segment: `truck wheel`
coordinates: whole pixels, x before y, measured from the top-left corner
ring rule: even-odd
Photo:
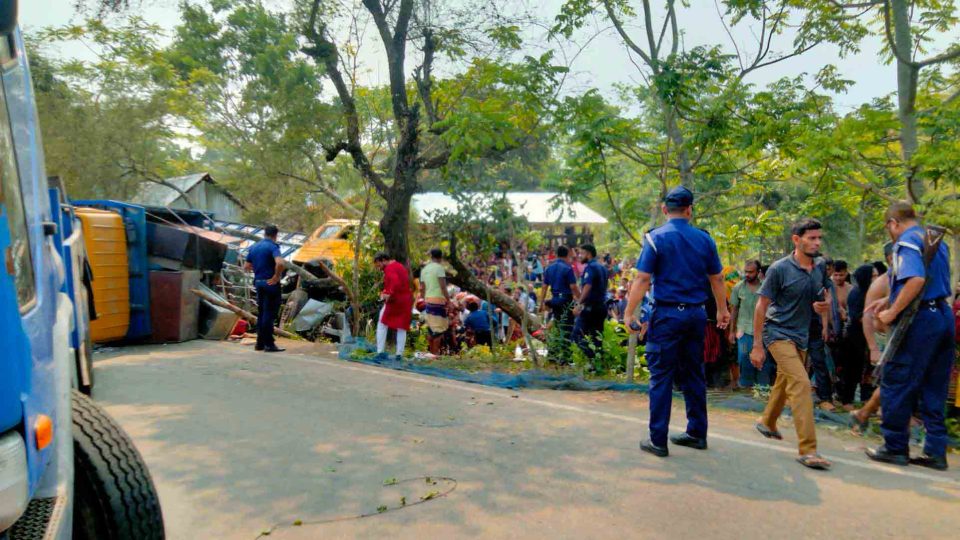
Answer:
[[[109,415],[87,396],[74,390],[72,404],[75,470],[73,534],[74,539],[137,540],[164,539],[164,532],[161,509],[152,480],[142,458],[130,439]]]

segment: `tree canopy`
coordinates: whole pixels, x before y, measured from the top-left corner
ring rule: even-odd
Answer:
[[[954,41],[938,49],[936,36],[955,36],[960,27],[954,2],[887,0],[865,2],[718,0],[716,18],[724,31],[700,46],[684,44],[690,6],[685,1],[567,0],[555,13],[531,12],[499,0],[298,0],[285,7],[256,0],[218,0],[180,3],[180,23],[169,32],[135,16],[129,2],[80,2],[88,20],[28,36],[50,173],[64,176],[73,195],[126,198],[143,183],[198,170],[210,172],[245,203],[250,221],[272,220],[289,227],[310,229],[329,217],[359,217],[371,192],[371,217],[380,224],[386,249],[401,259],[410,256],[411,198],[420,191],[556,190],[564,200],[587,200],[610,218],[611,226],[601,239],[606,248],[637,252],[643,231],[660,223],[659,200],[673,185],[686,184],[697,194],[697,224],[713,232],[729,262],[745,256],[774,256],[784,250],[786,224],[804,214],[824,218],[830,254],[856,260],[878,258],[882,209],[892,200],[911,199],[929,218],[960,231],[960,70],[960,49]],[[896,64],[896,91],[850,109],[838,107],[835,99],[854,82],[821,52],[825,48],[869,62]],[[619,45],[603,54],[629,57],[637,71],[614,88],[570,83],[574,51],[589,50],[598,31],[615,36]],[[822,59],[815,70],[772,79],[757,76],[802,56]],[[94,54],[73,58],[51,53],[53,43],[82,42]],[[859,52],[867,38],[884,44],[878,58]],[[753,43],[734,40],[735,29],[752,28]]]

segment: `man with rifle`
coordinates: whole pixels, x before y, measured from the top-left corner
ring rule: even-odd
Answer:
[[[890,271],[890,289],[889,306],[877,313],[877,320],[893,328],[888,346],[880,361],[883,446],[867,450],[867,456],[872,460],[899,465],[914,464],[939,470],[947,470],[946,450],[947,436],[944,417],[949,380],[955,356],[954,316],[948,302],[950,294],[950,272],[948,247],[942,241],[942,229],[930,227],[926,230],[921,226],[911,205],[904,202],[896,202],[887,209],[885,227],[894,242],[893,265]],[[910,418],[916,406],[927,431],[922,455],[910,459],[908,450]]]

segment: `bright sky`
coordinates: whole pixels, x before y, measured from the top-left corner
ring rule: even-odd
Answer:
[[[749,81],[761,85],[784,76],[794,76],[801,73],[815,74],[825,63],[832,62],[838,66],[841,77],[855,81],[848,94],[836,96],[837,104],[844,108],[850,108],[895,91],[895,67],[879,63],[878,52],[883,47],[879,38],[865,39],[860,54],[846,58],[839,58],[835,47],[820,46],[805,54],[752,74]],[[610,30],[594,40],[573,65],[572,91],[596,87],[607,92],[617,83],[626,83],[637,78],[637,71],[618,38]],[[721,43],[727,49],[732,52],[730,41],[719,22],[714,0],[691,0],[692,6],[683,10],[679,17],[685,45],[688,49],[698,45]],[[20,0],[20,23],[27,31],[50,25],[61,25],[77,20],[73,7],[75,0]],[[149,21],[171,29],[178,23],[177,6],[179,0],[142,0],[138,13]],[[755,46],[754,30],[747,27],[734,27],[732,33],[742,51],[753,51]],[[385,63],[372,51],[365,60],[372,81],[385,81]],[[545,0],[542,4],[534,3],[538,14],[552,16],[559,11],[562,0]],[[938,36],[934,48],[939,50],[949,43],[948,36]],[[789,44],[789,36],[780,36],[781,47],[773,46],[774,51],[783,51]],[[59,50],[64,55],[83,54],[75,46]],[[571,53],[576,48],[567,46]]]

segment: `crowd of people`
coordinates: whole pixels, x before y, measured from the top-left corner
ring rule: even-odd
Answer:
[[[589,359],[600,352],[600,337],[606,320],[623,321],[628,287],[637,273],[630,259],[616,259],[606,253],[600,258],[592,244],[575,247],[559,246],[552,249],[498,253],[486,259],[473,259],[467,265],[476,278],[501,295],[510,297],[543,328],[532,333],[534,338],[556,344],[571,341],[580,345]],[[526,348],[520,324],[505,311],[496,306],[493,297],[482,297],[462,290],[448,282],[442,249],[430,249],[426,261],[414,265],[413,270],[400,287],[408,287],[416,293],[410,304],[427,337],[428,349],[431,354],[453,354],[474,346],[517,343]],[[568,363],[571,357],[569,347],[553,345],[551,360],[558,363]],[[394,295],[394,276],[385,274],[384,301]],[[405,331],[408,326],[380,324],[378,336],[391,329]],[[376,256],[378,266],[386,270],[392,261],[383,254]],[[406,312],[405,304],[396,308],[396,312]],[[387,350],[384,344],[378,352]],[[388,302],[383,313],[390,309]]]
[[[673,389],[678,385],[687,403],[688,430],[669,439],[674,445],[707,449],[706,386],[727,379],[733,388],[771,386],[770,397],[756,428],[766,438],[782,439],[775,425],[786,404],[790,403],[799,440],[799,463],[815,469],[828,469],[832,465],[817,452],[813,407],[829,411],[845,408],[854,424],[862,424],[883,405],[884,446],[867,452],[869,459],[902,465],[913,463],[937,469],[946,468],[944,415],[948,384],[954,364],[960,294],[950,291],[949,254],[945,244],[924,258],[925,231],[909,203],[895,203],[887,213],[885,228],[892,240],[884,249],[885,260],[861,264],[851,272],[848,262],[821,256],[822,224],[814,219],[802,219],[791,228],[794,251],[767,266],[755,259],[744,262],[741,279],[729,282],[736,272],[723,269],[715,242],[708,233],[691,225],[693,193],[680,186],[664,198],[665,224],[645,234],[639,261],[600,256],[593,245],[559,246],[547,251],[500,254],[472,265],[474,275],[500,294],[512,296],[526,313],[541,317],[555,344],[574,344],[593,365],[603,346],[602,337],[606,320],[616,320],[646,343],[645,356],[650,376],[650,436],[640,448],[659,457],[668,456],[667,437]],[[453,352],[462,348],[520,339],[518,325],[487,299],[478,298],[447,283],[442,251],[433,249],[428,263],[417,269],[418,312],[424,315],[432,353]],[[401,353],[413,303],[410,280],[404,265],[378,254],[376,263],[385,271],[384,306],[378,331],[378,352],[384,353],[388,327],[398,331],[397,355]],[[906,337],[902,346],[894,346],[888,362],[876,370],[889,330],[912,305],[920,305],[916,323],[905,322]],[[912,459],[906,452],[909,422],[916,411],[927,431],[924,453]],[[558,364],[570,363],[570,346],[550,346],[549,360]],[[880,388],[875,386],[875,371],[880,372]]]

